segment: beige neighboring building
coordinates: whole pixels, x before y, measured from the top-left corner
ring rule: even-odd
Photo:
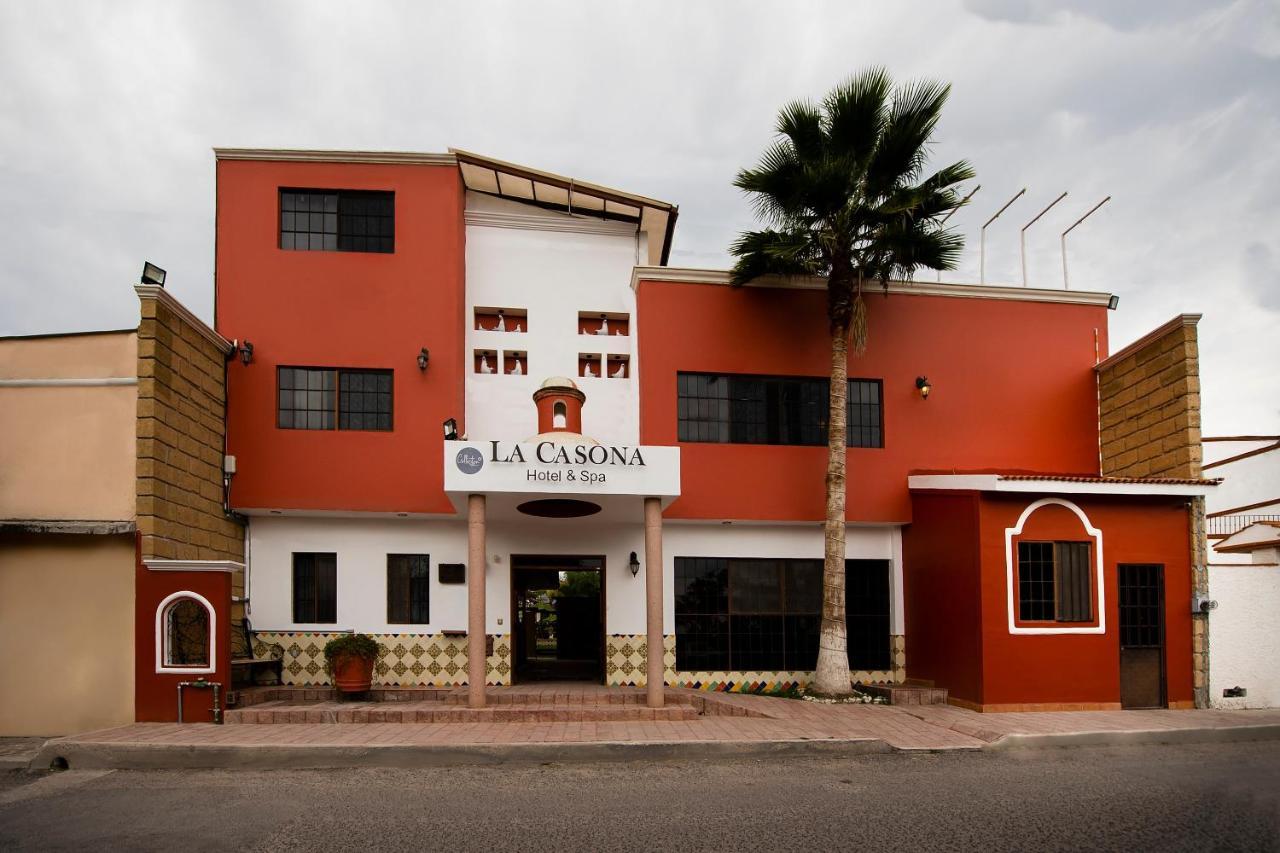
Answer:
[[[133,329],[112,332],[0,338],[0,735],[58,735],[134,721],[135,647],[137,334]]]

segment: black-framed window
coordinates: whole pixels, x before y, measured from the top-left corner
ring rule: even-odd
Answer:
[[[387,554],[387,621],[392,624],[429,624],[430,563],[429,555],[421,554]]]
[[[675,582],[677,669],[681,671],[809,671],[815,668],[818,653],[822,591],[822,560],[679,557],[675,558]],[[846,614],[849,666],[856,670],[886,670],[890,669],[889,643],[889,562],[885,560],[846,560]]]
[[[824,378],[692,373],[680,372],[678,376],[678,441],[694,442],[819,446],[827,443],[829,380]],[[880,380],[850,379],[846,409],[848,447],[883,448],[883,421],[882,388]]]
[[[277,426],[284,429],[326,430],[331,429],[389,431],[393,428],[393,370],[288,367],[277,368],[278,384]]]
[[[305,624],[330,624],[336,622],[336,553],[295,552],[293,556],[293,622]]]
[[[1090,542],[1019,541],[1018,546],[1017,583],[1018,587],[1019,619],[1025,621],[1087,622],[1093,620]]]
[[[281,188],[279,192],[280,223],[280,248],[288,250],[394,253],[395,219],[395,193],[388,191],[364,191]]]

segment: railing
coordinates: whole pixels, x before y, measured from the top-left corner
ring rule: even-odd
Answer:
[[[1280,521],[1280,514],[1233,514],[1207,518],[1207,534],[1211,536],[1230,536],[1250,525],[1262,521]]]

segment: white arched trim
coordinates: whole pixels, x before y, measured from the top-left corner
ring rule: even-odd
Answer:
[[[206,598],[192,591],[178,591],[169,595],[160,602],[156,612],[156,632],[155,637],[156,673],[195,674],[207,674],[216,672],[217,655],[216,646],[217,639],[216,610]],[[201,667],[167,665],[165,659],[166,633],[165,619],[167,611],[170,605],[183,598],[192,599],[206,608],[209,616],[209,665]]]
[[[1106,611],[1104,577],[1103,542],[1102,531],[1094,527],[1082,509],[1073,502],[1060,498],[1050,497],[1037,500],[1024,509],[1014,527],[1005,529],[1005,549],[1008,619],[1009,632],[1016,635],[1105,634],[1105,617]],[[1085,627],[1062,627],[1018,626],[1016,619],[1013,538],[1021,533],[1029,517],[1037,510],[1048,505],[1060,505],[1074,513],[1083,525],[1087,534],[1095,540],[1095,587],[1097,592],[1098,624]]]

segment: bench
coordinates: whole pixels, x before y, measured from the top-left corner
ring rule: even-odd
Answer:
[[[233,688],[278,685],[282,683],[284,649],[281,645],[273,643],[266,646],[268,657],[260,658],[254,654],[253,632],[249,621],[246,617],[241,623],[239,627],[240,650],[233,645],[233,656],[236,651],[241,651],[241,656],[231,658],[231,678]],[[246,650],[249,656],[243,656]]]

